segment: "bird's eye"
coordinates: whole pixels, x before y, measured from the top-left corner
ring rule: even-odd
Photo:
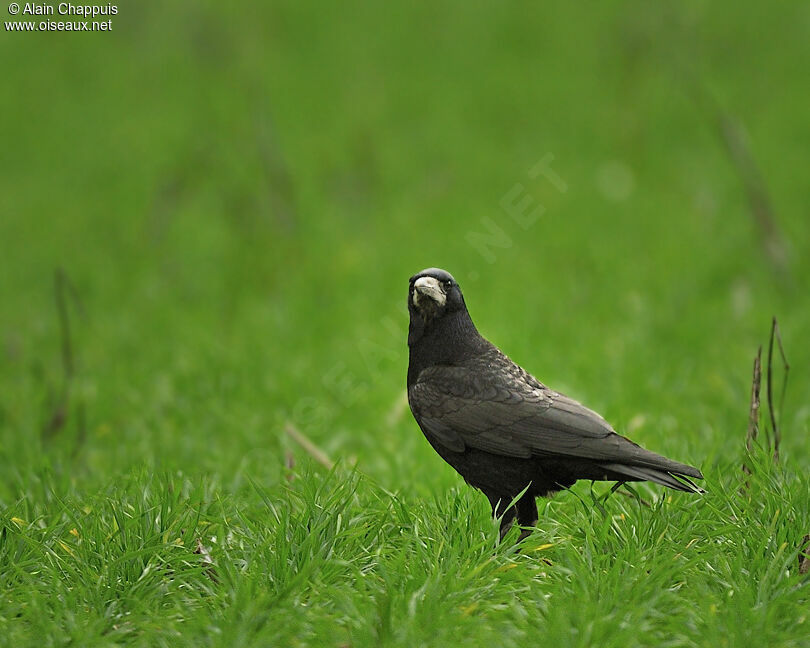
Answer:
[[[444,283],[445,287],[450,288],[452,285],[452,281],[450,280],[446,280],[442,283]]]

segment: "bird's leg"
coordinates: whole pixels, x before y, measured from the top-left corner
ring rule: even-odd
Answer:
[[[497,519],[500,517],[500,529],[499,540],[501,542],[510,529],[517,514],[516,507],[508,507],[510,500],[507,498],[502,498],[496,495],[492,495],[488,494],[487,496],[492,507],[493,517]]]
[[[518,524],[522,527],[520,536],[517,542],[520,542],[530,535],[538,520],[538,514],[535,495],[527,491],[518,501],[516,504]]]
[[[501,542],[511,528],[515,518],[516,514],[514,508],[509,508],[503,515],[500,525],[499,541]]]

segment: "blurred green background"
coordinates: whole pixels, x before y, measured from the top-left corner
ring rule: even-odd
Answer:
[[[810,220],[808,71],[810,4],[790,2],[430,3],[178,2],[120,4],[109,33],[0,33],[0,644],[15,645],[402,645],[534,645],[537,635],[558,646],[806,645],[806,577],[795,573],[801,538],[810,531],[806,481],[810,464]],[[538,378],[601,412],[620,431],[652,450],[703,468],[709,493],[700,499],[639,486],[652,508],[618,496],[595,506],[587,483],[542,505],[539,527],[521,553],[498,539],[487,505],[428,446],[405,405],[407,278],[428,265],[454,273],[479,330]],[[782,418],[782,462],[755,450],[742,474],[753,358],[776,315],[792,368]],[[285,431],[292,425],[339,464],[331,478]],[[776,394],[784,372],[775,362]]]
[[[110,34],[0,33],[3,73],[0,130],[0,497],[6,502],[43,467],[83,487],[105,484],[138,467],[215,475],[235,489],[249,476],[271,485],[282,477],[287,449],[302,455],[283,430],[289,420],[335,459],[353,462],[388,488],[431,494],[460,482],[434,455],[402,404],[407,360],[405,299],[408,276],[427,266],[442,266],[456,275],[480,330],[543,381],[585,402],[644,445],[703,467],[739,453],[746,428],[752,358],[777,315],[792,368],[784,415],[784,455],[808,466],[810,280],[807,75],[810,9],[806,3],[612,3],[544,6],[530,1],[487,7],[459,2],[400,4],[280,2],[231,4],[179,2],[121,4]],[[783,243],[779,263],[770,257],[721,126],[731,123],[761,172]],[[59,267],[75,291],[65,290],[75,368],[63,424],[48,427],[64,381],[54,275]],[[503,207],[515,185],[524,199],[546,211],[525,228]],[[530,169],[546,158],[567,191]],[[497,243],[482,252],[479,234]]]

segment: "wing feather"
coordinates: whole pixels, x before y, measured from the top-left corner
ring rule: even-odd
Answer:
[[[700,477],[699,471],[687,465],[672,461],[645,449],[617,434],[601,416],[570,398],[546,388],[505,357],[501,356],[509,365],[492,361],[483,367],[434,366],[422,371],[408,391],[409,402],[419,423],[426,435],[454,452],[461,452],[468,447],[510,457],[551,456],[566,456],[620,464],[629,464]]]

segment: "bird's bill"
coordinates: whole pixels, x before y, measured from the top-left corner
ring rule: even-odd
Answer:
[[[418,278],[414,283],[413,300],[414,306],[419,306],[421,297],[425,297],[429,298],[435,302],[440,306],[444,306],[446,302],[446,296],[439,282],[436,278],[428,276]]]

